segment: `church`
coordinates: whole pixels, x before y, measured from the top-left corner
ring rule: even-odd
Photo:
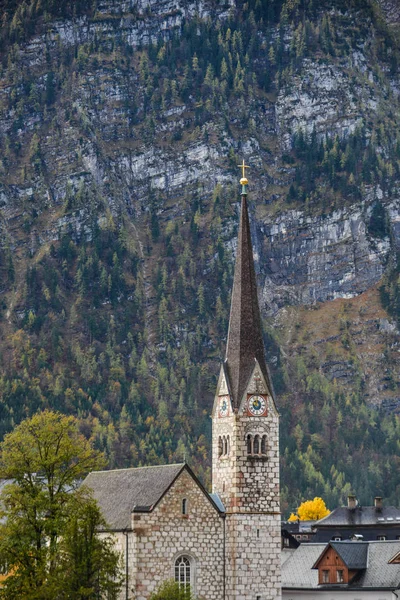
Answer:
[[[207,491],[187,464],[181,464],[92,472],[83,483],[91,489],[109,526],[107,534],[112,534],[124,560],[125,580],[120,600],[147,600],[164,580],[174,579],[184,585],[189,583],[197,600],[276,600],[281,598],[281,547],[279,479],[279,419],[264,350],[247,203],[247,182],[244,161],[242,166],[240,222],[226,353],[220,372],[212,413],[212,494]]]

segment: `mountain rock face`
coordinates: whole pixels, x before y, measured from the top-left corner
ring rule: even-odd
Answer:
[[[266,305],[276,309],[286,304],[310,304],[328,301],[338,298],[353,298],[378,283],[382,277],[391,247],[389,239],[375,239],[368,235],[367,226],[369,208],[365,209],[365,215],[358,205],[347,209],[336,210],[324,218],[307,216],[301,211],[290,211],[269,222],[264,223],[261,230],[266,235],[265,246],[271,275],[266,278],[263,295]]]
[[[397,254],[400,244],[399,140],[396,130],[400,110],[399,53],[393,27],[399,22],[399,3],[391,1],[375,4],[331,2],[314,8],[307,2],[190,2],[106,0],[91,7],[82,2],[65,15],[47,7],[12,5],[4,35],[0,76],[0,182],[2,378],[1,405],[4,433],[26,414],[47,405],[81,415],[83,430],[105,449],[113,465],[171,461],[187,451],[207,480],[208,417],[218,363],[224,349],[238,217],[237,167],[243,156],[249,166],[253,240],[269,358],[274,368],[283,421],[283,503],[321,492],[334,503],[357,484],[361,494],[380,493],[395,496],[395,485],[388,484],[383,465],[393,448],[364,457],[370,479],[357,478],[350,463],[338,458],[346,442],[363,451],[359,436],[345,441],[354,424],[382,451],[380,432],[394,441],[396,430],[391,423],[400,407],[397,313]],[[293,470],[304,469],[304,480],[294,483]],[[324,416],[316,422],[313,407]],[[324,446],[328,438],[336,450]]]

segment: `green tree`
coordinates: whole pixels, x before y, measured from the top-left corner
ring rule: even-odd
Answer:
[[[150,600],[193,600],[193,596],[189,587],[187,586],[179,586],[179,584],[173,580],[169,580],[162,583],[161,585],[155,593],[151,595]]]
[[[60,558],[58,568],[60,575],[61,591],[57,597],[61,600],[85,600],[105,597],[109,600],[117,598],[122,583],[119,555],[115,552],[114,541],[109,537],[99,538],[98,530],[108,528],[95,501],[84,493],[83,497],[75,498],[76,502],[71,517],[66,524],[60,546]]]
[[[87,472],[104,464],[103,456],[79,433],[77,420],[51,411],[44,411],[24,421],[11,433],[6,436],[0,447],[0,476],[11,481],[5,486],[1,497],[3,522],[0,527],[0,556],[9,573],[0,594],[0,598],[7,600],[38,600],[72,598],[78,600],[100,598],[109,593],[112,599],[114,591],[113,579],[118,573],[118,556],[111,548],[108,542],[96,538],[96,528],[104,525],[97,507],[87,492],[77,489],[78,483]],[[79,561],[79,548],[85,549]],[[79,589],[74,583],[80,579]],[[92,569],[87,568],[90,562]]]

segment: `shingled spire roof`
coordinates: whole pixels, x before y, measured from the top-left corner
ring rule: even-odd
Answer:
[[[226,371],[228,375],[234,410],[238,408],[255,366],[255,359],[257,359],[264,377],[272,393],[271,384],[265,359],[261,323],[253,256],[246,194],[242,192],[242,198],[238,242],[231,307],[225,363]]]

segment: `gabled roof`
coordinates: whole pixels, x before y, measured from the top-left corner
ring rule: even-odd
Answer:
[[[92,490],[93,496],[97,501],[110,530],[120,531],[132,528],[131,518],[132,512],[150,512],[162,498],[182,472],[186,470],[200,488],[207,499],[219,513],[224,513],[224,508],[220,499],[209,495],[187,464],[177,464],[92,472],[87,476],[82,485],[86,486]]]
[[[400,550],[400,540],[384,541],[362,542],[368,546],[368,559],[366,567],[357,578],[353,580],[347,585],[340,584],[340,586],[330,585],[330,589],[364,589],[375,590],[379,589],[396,590],[400,588],[400,564],[389,564],[390,559]],[[323,543],[311,543],[300,545],[282,566],[282,586],[286,589],[316,589],[320,587],[318,581],[318,571],[312,568],[325,550],[327,545]],[[337,542],[335,544],[356,544],[359,542]],[[329,586],[323,585],[324,590]]]
[[[131,528],[131,513],[136,510],[143,511],[149,511],[161,498],[186,465],[183,464],[167,465],[91,472],[82,483],[91,489],[95,498],[108,525],[113,530],[122,530]]]
[[[400,564],[389,564],[390,560],[397,551],[400,551],[400,541],[395,541],[383,541],[369,542],[368,568],[364,572],[359,582],[359,587],[365,588],[380,587],[384,587],[394,589],[400,589]]]
[[[330,545],[337,553],[341,558],[346,566],[351,570],[359,570],[367,568],[368,550],[368,542],[345,541],[343,542],[331,542]]]
[[[287,588],[299,588],[312,589],[318,587],[318,571],[311,569],[325,548],[327,544],[319,544],[309,543],[307,544],[301,544],[282,565],[282,587]]]
[[[385,507],[378,509],[372,506],[366,507],[358,506],[353,509],[346,507],[340,507],[335,509],[328,515],[316,523],[316,529],[324,527],[357,526],[373,525],[386,526],[400,525],[400,510],[393,506]]]
[[[255,367],[255,358],[257,360],[265,380],[272,394],[273,392],[271,382],[265,359],[260,313],[258,301],[257,290],[246,195],[242,195],[240,220],[237,251],[232,296],[225,364],[232,396],[233,409],[238,409],[247,385]]]
[[[317,569],[321,559],[325,554],[330,546],[340,557],[349,570],[359,570],[367,568],[368,554],[368,542],[344,541],[338,542],[330,542],[318,559],[312,569]]]

